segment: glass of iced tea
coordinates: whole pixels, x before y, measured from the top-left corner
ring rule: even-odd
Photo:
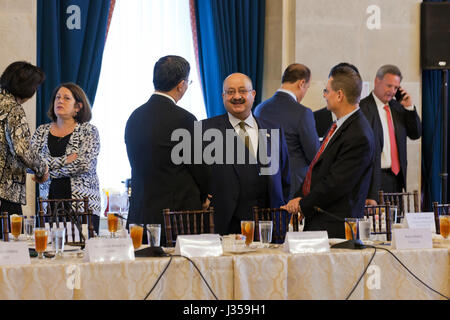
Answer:
[[[241,221],[241,232],[246,238],[245,244],[248,246],[253,242],[254,236],[254,221]]]
[[[119,223],[119,219],[117,215],[116,217],[116,213],[109,212],[107,216],[108,230],[111,234],[111,238],[114,238],[116,233],[118,230]]]
[[[142,244],[143,231],[144,229],[142,224],[130,224],[129,228],[130,232],[130,236],[132,240],[134,249],[138,249]]]
[[[345,218],[345,236],[346,240],[354,240],[358,239],[358,218]],[[351,226],[351,230],[350,228]]]
[[[19,215],[15,214],[14,214],[10,216],[11,232],[11,233],[13,236],[15,241],[18,241],[22,230],[22,225],[23,217]]]
[[[37,253],[38,251],[38,258],[43,260],[44,256],[43,254],[47,248],[48,236],[48,232],[49,231],[44,228],[35,228],[35,249]]]
[[[440,234],[441,234],[443,238],[447,239],[449,238],[450,228],[450,215],[440,215],[439,218],[440,230]]]

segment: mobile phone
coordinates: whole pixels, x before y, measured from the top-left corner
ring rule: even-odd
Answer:
[[[406,93],[401,94],[403,93],[400,90],[400,86],[395,95],[395,99],[399,102],[403,99]]]

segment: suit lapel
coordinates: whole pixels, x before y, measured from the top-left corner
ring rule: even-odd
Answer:
[[[272,156],[271,153],[271,138],[272,140],[271,134],[267,128],[261,120],[254,117],[255,120],[258,126],[258,144],[256,153],[258,165],[259,167],[263,166],[268,168],[269,164],[262,164],[261,160],[258,155],[266,155],[267,159],[268,159]],[[264,130],[259,130],[261,129],[266,129]],[[268,143],[263,143],[263,142],[267,142]],[[258,149],[261,148],[261,150]]]
[[[317,163],[322,160],[323,157],[336,140],[338,139],[351,123],[355,119],[359,116],[360,116],[361,110],[358,110],[345,121],[340,127],[335,130],[337,130],[332,137],[325,148],[325,149],[317,161]]]

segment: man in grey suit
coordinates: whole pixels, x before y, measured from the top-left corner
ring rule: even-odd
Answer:
[[[300,187],[306,175],[307,170],[319,147],[319,141],[315,125],[313,113],[311,110],[300,103],[309,88],[311,75],[309,68],[304,65],[295,63],[288,66],[283,75],[281,88],[269,99],[257,106],[254,113],[257,117],[281,126],[284,131],[286,141],[288,149],[291,177],[291,182],[290,199]]]

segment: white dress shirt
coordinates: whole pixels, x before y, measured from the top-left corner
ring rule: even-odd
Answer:
[[[169,95],[168,95],[164,93],[155,91],[154,94],[166,97],[167,98],[174,102],[175,105],[176,103],[176,102],[174,98]]]
[[[244,121],[246,125],[245,126],[247,132],[249,136],[254,152],[256,153],[258,149],[258,126],[251,112],[250,114]],[[239,119],[233,116],[232,114],[228,113],[229,120],[236,133],[239,135],[241,129],[239,125],[239,124],[242,120]]]
[[[294,93],[286,89],[281,88],[277,90],[279,92],[283,92],[290,95],[296,102],[298,102],[297,99],[297,98]]]
[[[383,131],[383,140],[384,140],[382,153],[381,154],[381,169],[387,169],[391,168],[391,147],[390,142],[389,129],[387,119],[387,113],[384,108],[385,104],[380,100],[376,96],[372,91],[372,95],[376,103],[379,116],[382,125]],[[414,111],[414,106],[410,106],[405,109],[409,111]],[[391,111],[391,115],[393,127],[395,133],[395,126]]]

